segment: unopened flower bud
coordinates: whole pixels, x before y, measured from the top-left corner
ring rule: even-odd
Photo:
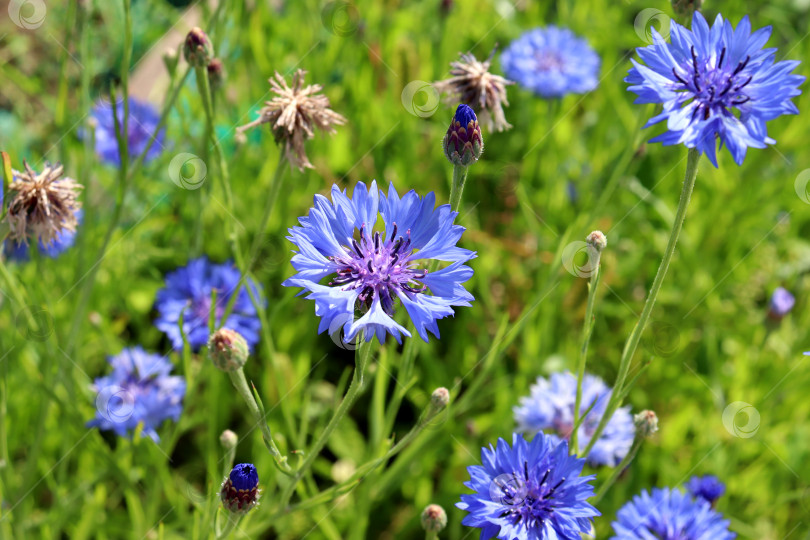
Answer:
[[[249,463],[235,465],[229,475],[222,484],[220,495],[224,508],[232,512],[239,513],[246,513],[253,508],[258,505],[259,489],[259,479],[257,471],[254,465]]]
[[[447,516],[445,511],[441,506],[434,504],[429,504],[423,511],[421,515],[421,522],[423,529],[427,532],[440,532],[447,526]]]
[[[220,443],[226,450],[230,450],[236,447],[238,442],[238,438],[237,434],[230,430],[224,430],[220,436]]]
[[[213,47],[209,38],[203,30],[198,27],[194,27],[186,36],[183,49],[185,60],[193,67],[206,67],[214,56],[214,52]]]
[[[637,433],[644,437],[649,437],[658,431],[658,418],[654,411],[648,410],[644,410],[634,416],[634,422],[636,427]]]
[[[450,397],[448,389],[444,387],[439,387],[432,393],[430,401],[430,406],[434,413],[440,412],[442,410],[447,407]]]
[[[483,141],[477,118],[472,108],[465,104],[460,104],[457,109],[453,119],[443,140],[443,146],[445,154],[449,161],[455,165],[468,166],[477,161],[483,152]]]
[[[169,75],[173,76],[176,70],[179,58],[178,57],[178,51],[174,48],[169,48],[163,53],[162,59]]]
[[[212,334],[209,340],[209,356],[216,367],[224,371],[229,372],[235,371],[243,367],[248,359],[249,353],[248,345],[244,337],[236,331],[226,328],[221,328]]]
[[[222,86],[225,76],[224,66],[221,60],[217,58],[213,58],[207,65],[207,69],[210,87],[215,90],[220,88]]]
[[[691,17],[693,13],[701,8],[704,0],[672,0],[672,7],[676,14],[685,17]]]
[[[598,230],[594,230],[596,231],[591,232],[586,239],[587,244],[592,247],[598,252],[602,251],[606,248],[607,244],[607,240],[605,234]]]

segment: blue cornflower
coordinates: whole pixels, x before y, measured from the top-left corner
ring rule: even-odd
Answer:
[[[129,112],[127,141],[129,158],[134,159],[142,154],[154,136],[155,140],[144,158],[144,163],[152,160],[160,154],[164,146],[165,128],[155,133],[160,117],[159,112],[149,103],[130,97],[128,101]],[[95,146],[96,152],[102,161],[119,167],[121,163],[111,103],[102,100],[97,103],[93,109],[92,115],[96,122],[95,135]],[[116,109],[119,125],[123,126],[123,100],[117,100]]]
[[[178,420],[183,408],[182,402],[186,392],[186,383],[182,377],[169,375],[173,367],[170,361],[159,355],[145,352],[141,347],[127,348],[119,354],[108,359],[113,369],[110,375],[95,379],[93,387],[98,394],[96,400],[96,418],[87,423],[87,427],[97,427],[102,430],[114,430],[118,436],[125,436],[134,432],[138,425],[142,424],[142,433],[157,442],[159,439],[156,430],[167,418]]]
[[[585,460],[569,455],[567,442],[558,443],[539,432],[530,443],[519,434],[513,434],[512,447],[503,439],[498,440],[497,447],[482,448],[481,457],[483,464],[467,467],[471,480],[463,484],[477,493],[462,495],[457,507],[470,513],[462,521],[463,525],[481,529],[481,540],[496,537],[503,540],[580,540],[581,534],[590,532],[592,518],[601,514],[586,500],[594,494],[590,482],[595,476],[580,476]]]
[[[220,496],[224,507],[232,512],[245,513],[252,509],[258,504],[259,488],[259,479],[256,467],[250,463],[242,463],[234,466],[232,470],[221,486]]]
[[[540,376],[530,388],[530,396],[521,398],[520,405],[513,409],[518,431],[532,433],[543,431],[551,432],[550,436],[553,440],[568,439],[573,428],[577,382],[577,378],[570,373],[554,373],[548,380]],[[617,409],[588,455],[587,460],[590,465],[601,465],[616,466],[626,456],[632,445],[635,435],[635,428],[629,406]],[[584,414],[590,409],[580,426],[577,434],[580,451],[587,446],[603,415],[612,392],[599,377],[586,374],[583,380],[580,414]]]
[[[591,48],[585,40],[577,36],[570,29],[548,26],[527,31],[505,49],[501,57],[502,65],[507,78],[516,81],[522,86],[545,98],[557,98],[571,93],[580,94],[586,93],[598,87],[598,76],[600,65],[600,58]]]
[[[715,475],[706,475],[701,477],[694,476],[686,483],[686,489],[696,498],[700,498],[712,504],[724,494],[726,489],[725,484],[719,480]]]
[[[733,540],[737,535],[728,530],[729,521],[716,511],[703,499],[695,499],[679,490],[667,488],[661,489],[655,488],[650,495],[646,490],[634,497],[632,501],[625,504],[617,513],[617,520],[612,523],[615,534],[611,540],[640,540],[647,539],[668,540]]]
[[[56,258],[70,248],[74,244],[77,231],[65,229],[56,233],[55,237],[50,244],[46,244],[39,240],[38,247],[40,253],[50,258]],[[27,261],[29,258],[29,246],[22,242],[19,242],[12,239],[7,239],[4,244],[4,253],[8,259],[20,261]],[[83,217],[83,210],[79,209],[74,212],[77,222],[81,224]],[[0,196],[0,204],[2,204],[2,196]]]
[[[782,287],[778,287],[774,291],[769,303],[769,316],[774,319],[778,320],[781,319],[789,313],[793,308],[795,304],[795,298],[788,290]]]
[[[630,84],[629,90],[637,94],[636,103],[663,103],[663,111],[649,120],[647,126],[666,120],[668,130],[650,141],[667,145],[682,144],[706,154],[716,167],[716,138],[726,145],[738,165],[742,163],[748,147],[762,148],[777,141],[767,136],[766,122],[784,114],[798,114],[798,109],[790,100],[801,93],[798,87],[806,78],[791,73],[799,64],[798,60],[774,62],[776,48],[762,48],[770,36],[771,26],[752,32],[748,16],[744,17],[735,29],[719,14],[711,28],[699,12],[694,12],[691,31],[672,21],[669,44],[653,29],[654,44],[636,50],[645,65],[635,61],[625,81]]]
[[[154,324],[168,336],[177,351],[183,348],[183,333],[194,351],[207,343],[209,336],[209,322],[212,305],[212,291],[216,291],[215,326],[228,328],[241,334],[252,348],[259,341],[260,321],[245,284],[250,288],[259,302],[265,303],[260,287],[248,277],[238,292],[231,311],[225,323],[220,322],[240,280],[241,272],[230,263],[214,264],[204,257],[189,261],[188,265],[166,275],[164,288],[158,291],[155,305],[160,315]],[[181,333],[178,322],[182,312],[183,318],[183,332]]]
[[[461,285],[474,274],[464,263],[475,257],[476,253],[456,246],[465,228],[452,223],[459,213],[451,211],[449,204],[434,209],[435,197],[433,191],[421,199],[412,189],[401,198],[391,184],[387,197],[379,192],[375,180],[368,189],[364,183],[357,183],[351,199],[335,185],[331,190],[332,200],[317,194],[308,216],[299,218],[300,225],[289,229],[289,239],[300,249],[291,260],[297,274],[283,282],[284,286],[302,287],[311,293],[306,297],[316,301],[315,313],[321,317],[319,332],[337,333],[343,326],[345,342],[351,342],[362,330],[367,342],[375,336],[382,344],[388,331],[400,342],[400,333],[410,337],[410,332],[392,319],[397,298],[402,303],[423,340],[428,341],[428,331],[439,337],[437,320],[454,314],[452,306],[469,306],[474,297]],[[447,267],[429,273],[427,266],[430,259],[451,262]],[[374,231],[380,213],[383,231]],[[327,286],[318,283],[327,276],[332,276]]]

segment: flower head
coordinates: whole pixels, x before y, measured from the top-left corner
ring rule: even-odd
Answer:
[[[237,332],[228,328],[221,328],[213,333],[210,338],[208,344],[210,357],[215,366],[220,369],[227,372],[236,371],[244,366],[249,356],[249,348],[246,340]]]
[[[239,513],[246,513],[258,505],[259,489],[259,480],[258,473],[254,465],[249,463],[243,463],[234,466],[228,477],[224,481],[221,488],[220,494],[223,505],[228,511]]]
[[[346,119],[331,109],[329,98],[319,93],[322,89],[322,85],[303,85],[306,71],[299,69],[293,75],[293,87],[288,86],[286,80],[278,73],[269,80],[272,92],[277,94],[261,108],[259,119],[237,128],[237,135],[242,135],[244,131],[261,124],[269,123],[277,143],[283,146],[286,157],[291,165],[302,171],[306,168],[313,168],[305,152],[305,142],[314,136],[314,128],[330,134],[335,133],[334,125],[342,125],[346,123]]]
[[[580,94],[589,92],[598,86],[598,74],[600,66],[600,58],[590,47],[587,42],[566,28],[548,27],[530,30],[511,43],[503,53],[501,58],[504,71],[508,78],[518,82],[522,86],[545,98],[557,98],[571,93]]]
[[[482,123],[490,131],[494,130],[503,131],[512,127],[505,119],[502,105],[509,106],[505,85],[515,84],[501,76],[490,73],[491,60],[495,52],[494,48],[489,57],[484,61],[480,61],[471,53],[461,54],[460,60],[451,62],[451,78],[434,83],[434,87],[438,92],[447,94],[449,103],[463,103],[477,109]]]
[[[448,160],[455,165],[468,166],[477,161],[483,152],[483,140],[476,116],[472,108],[464,104],[460,104],[457,109],[443,140],[443,146],[445,154]]]
[[[482,465],[467,467],[471,479],[463,485],[473,490],[474,494],[462,495],[457,507],[470,513],[462,521],[463,525],[482,529],[480,539],[485,540],[495,537],[504,540],[530,539],[543,540],[580,540],[581,534],[590,532],[592,518],[601,514],[586,500],[594,494],[590,482],[595,476],[580,476],[585,460],[569,455],[567,442],[559,443],[539,432],[530,443],[519,434],[513,434],[512,447],[504,439],[499,439],[496,448],[483,448],[481,453]]]
[[[797,88],[804,80],[803,76],[791,74],[799,61],[774,61],[776,49],[762,48],[770,36],[771,26],[752,32],[748,16],[743,18],[736,29],[719,14],[711,28],[700,12],[694,12],[691,31],[672,21],[669,44],[653,29],[654,44],[636,50],[644,64],[634,61],[625,82],[630,83],[629,90],[637,94],[636,103],[662,103],[663,111],[649,120],[647,126],[666,120],[667,131],[651,140],[666,145],[682,144],[706,154],[712,163],[717,167],[717,139],[728,147],[736,163],[742,164],[748,147],[762,148],[777,141],[767,136],[766,122],[784,114],[797,114],[798,110],[790,99],[802,93]]]
[[[190,261],[187,265],[167,274],[165,282],[165,287],[157,292],[156,305],[159,315],[154,325],[168,336],[177,351],[183,348],[183,334],[195,351],[208,342],[211,310],[215,310],[215,327],[226,328],[239,332],[251,348],[259,341],[260,323],[247,286],[260,302],[264,302],[260,288],[249,277],[237,292],[241,274],[231,263],[219,264],[212,263],[205,256]],[[238,296],[224,325],[221,320],[234,293]],[[182,335],[178,324],[181,314],[183,318]],[[215,293],[216,300],[212,307],[212,298]]]
[[[165,128],[157,132],[160,116],[158,112],[151,104],[129,97],[128,102],[127,143],[128,153],[131,160],[141,155],[153,139],[155,139],[144,158],[144,162],[151,161],[160,154],[164,146]],[[95,150],[102,161],[109,164],[120,166],[121,160],[116,136],[115,125],[111,104],[106,101],[100,101],[95,106],[92,114],[95,121]],[[123,100],[117,100],[115,107],[118,118],[120,129],[123,130]]]
[[[183,408],[182,402],[186,392],[186,383],[182,377],[169,375],[174,367],[169,360],[159,355],[145,352],[141,347],[127,348],[119,354],[108,359],[113,369],[110,375],[95,379],[93,389],[98,393],[96,401],[96,418],[87,423],[87,427],[97,427],[102,430],[113,430],[119,437],[133,433],[140,424],[144,434],[157,442],[159,439],[156,430],[166,419],[178,420]]]
[[[712,509],[709,503],[701,499],[695,499],[677,489],[653,489],[651,496],[646,490],[622,507],[617,514],[617,520],[612,523],[615,534],[611,540],[634,540],[652,538],[663,540],[732,540],[737,536],[728,530],[729,521],[723,519],[722,515]]]
[[[513,408],[518,431],[532,433],[543,431],[549,432],[552,440],[569,439],[574,423],[574,414],[577,385],[577,379],[572,373],[554,373],[548,380],[540,376],[530,390],[530,396],[521,398],[520,405]],[[623,407],[616,410],[587,457],[588,464],[615,466],[624,458],[631,447],[635,436],[635,426],[628,407]],[[587,446],[603,415],[611,396],[611,391],[600,378],[586,374],[583,380],[580,410],[581,415],[589,411],[580,425],[577,436],[580,451]]]
[[[190,30],[185,39],[183,49],[184,56],[187,62],[193,67],[206,67],[214,56],[213,46],[209,38],[205,32],[197,26]]]
[[[795,297],[786,289],[782,287],[778,287],[774,291],[769,303],[769,316],[773,319],[779,320],[788,314],[793,308],[795,304]]]
[[[316,301],[315,313],[321,317],[319,333],[329,330],[331,335],[343,328],[345,341],[350,342],[362,331],[367,342],[375,337],[382,343],[388,331],[400,342],[400,334],[410,337],[411,333],[393,319],[397,299],[404,306],[421,338],[428,342],[428,331],[439,337],[437,320],[454,314],[452,306],[469,306],[474,297],[461,285],[474,274],[466,264],[476,253],[456,246],[465,228],[452,223],[458,213],[443,205],[434,209],[435,195],[431,192],[422,199],[412,189],[401,198],[391,184],[387,197],[379,192],[375,180],[369,188],[363,183],[357,183],[351,199],[335,185],[331,190],[332,201],[321,195],[315,195],[315,203],[308,216],[299,218],[300,225],[289,229],[289,239],[300,249],[291,260],[297,274],[285,281],[284,286],[301,287],[309,291],[308,298]],[[427,267],[431,259],[452,263],[434,272],[429,272]],[[383,230],[374,230],[380,216]],[[318,283],[327,276],[331,276],[328,285]]]
[[[726,489],[725,484],[719,480],[715,475],[706,475],[701,477],[697,476],[693,476],[686,484],[686,489],[696,498],[702,499],[712,504],[724,494]]]
[[[41,254],[50,258],[56,258],[73,246],[77,231],[63,230],[58,233],[50,244],[46,244],[39,240],[38,243],[38,249]],[[27,261],[29,258],[29,246],[22,242],[9,239],[4,242],[4,252],[7,258],[19,261]],[[80,225],[84,214],[81,209],[77,209],[75,213],[77,221]],[[2,205],[2,196],[0,196],[0,205]]]
[[[658,432],[658,418],[655,412],[651,410],[644,410],[639,413],[634,415],[633,418],[636,429],[639,435],[643,437],[650,437]]]
[[[434,504],[429,504],[423,511],[421,515],[421,523],[424,530],[428,532],[440,532],[447,526],[447,516],[445,510],[440,505]]]
[[[10,192],[15,192],[10,198],[6,217],[11,231],[10,240],[18,244],[27,244],[29,240],[37,241],[46,247],[51,246],[63,234],[75,233],[78,222],[77,217],[81,204],[77,199],[79,190],[83,187],[68,177],[62,177],[63,168],[61,164],[52,165],[46,164],[41,173],[37,173],[24,161],[25,172],[12,170],[13,179],[7,187]]]

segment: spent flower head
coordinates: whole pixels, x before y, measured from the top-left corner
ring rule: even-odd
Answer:
[[[578,540],[582,533],[590,532],[592,518],[601,514],[586,500],[594,495],[590,482],[595,476],[581,476],[585,460],[569,455],[567,442],[559,443],[539,432],[529,443],[519,434],[513,434],[511,447],[504,439],[498,439],[497,447],[481,448],[481,465],[467,467],[471,479],[463,484],[476,493],[462,495],[456,506],[468,513],[462,521],[463,525],[481,529],[480,539],[485,540],[495,537],[504,540],[523,539],[546,540]]]
[[[484,146],[482,136],[475,113],[472,108],[464,104],[460,104],[457,109],[443,140],[443,146],[446,157],[453,165],[468,166],[476,162],[482,154]]]
[[[63,166],[58,163],[54,165],[46,164],[41,173],[35,171],[23,160],[24,171],[12,170],[13,179],[7,186],[10,198],[6,217],[10,230],[10,238],[12,242],[27,245],[29,240],[34,240],[47,248],[66,234],[74,234],[79,221],[77,215],[82,204],[77,199],[82,186],[69,177],[63,177]]]
[[[235,513],[246,513],[258,505],[258,499],[260,494],[258,473],[256,467],[250,463],[242,463],[234,466],[228,477],[224,481],[221,487],[220,495],[224,508]]]
[[[433,192],[422,198],[412,190],[401,197],[391,184],[387,195],[380,193],[374,180],[368,188],[362,181],[356,185],[351,198],[334,184],[331,191],[332,201],[318,194],[308,216],[299,218],[300,225],[289,229],[289,240],[299,248],[291,260],[297,274],[283,282],[283,286],[300,287],[310,292],[307,298],[316,301],[315,312],[321,319],[318,331],[334,334],[343,328],[345,341],[350,342],[362,332],[367,342],[375,336],[382,343],[390,332],[399,342],[402,334],[410,338],[412,333],[393,319],[397,302],[401,304],[415,324],[415,328],[421,338],[428,342],[428,331],[439,337],[438,319],[454,315],[453,306],[470,306],[474,297],[461,285],[472,277],[473,270],[464,264],[475,257],[476,253],[456,246],[465,228],[453,223],[458,214],[445,205],[434,208],[435,196]],[[450,265],[433,272],[429,271],[430,260],[446,261]],[[325,285],[320,283],[326,276],[331,280]],[[374,230],[379,220],[382,227]]]
[[[505,118],[502,106],[508,106],[506,86],[515,83],[501,76],[490,73],[491,60],[495,53],[495,48],[485,61],[480,61],[471,53],[460,54],[460,60],[451,62],[451,78],[435,82],[434,87],[438,92],[446,94],[448,103],[463,103],[469,105],[479,112],[480,121],[488,131],[503,131],[512,128]]]
[[[302,171],[306,168],[313,168],[305,152],[305,142],[313,137],[315,128],[332,135],[335,131],[333,126],[346,124],[346,119],[331,109],[329,98],[320,93],[322,86],[317,84],[304,86],[306,71],[299,69],[293,75],[293,85],[289,86],[284,78],[277,71],[274,78],[270,78],[271,89],[275,96],[261,109],[259,119],[237,128],[237,136],[242,137],[244,132],[253,127],[266,123],[270,124],[276,143],[282,146],[286,157],[291,165]]]
[[[656,30],[652,29],[654,44],[636,50],[643,63],[632,60],[633,65],[624,81],[630,84],[628,89],[638,95],[635,103],[662,103],[663,111],[649,120],[645,127],[666,120],[667,131],[651,140],[666,145],[682,144],[706,154],[710,161],[717,167],[717,146],[727,146],[735,162],[742,165],[748,148],[763,148],[777,141],[768,136],[766,123],[784,114],[797,114],[798,110],[791,100],[802,92],[797,88],[806,77],[790,73],[799,65],[798,61],[775,61],[776,49],[763,47],[771,35],[771,26],[752,32],[750,20],[745,16],[735,28],[719,14],[711,28],[700,12],[694,12],[691,30],[672,21],[669,44]]]

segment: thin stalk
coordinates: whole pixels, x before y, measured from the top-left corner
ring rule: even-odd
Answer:
[[[582,397],[582,387],[584,376],[588,349],[594,325],[594,311],[595,307],[596,293],[600,276],[600,253],[597,252],[596,257],[595,266],[588,285],[589,289],[585,319],[583,323],[583,342],[580,351],[577,373],[577,386],[575,402],[573,429],[571,435],[570,453],[575,454],[579,452],[577,427],[579,423]],[[589,246],[588,249],[596,249]]]
[[[644,437],[638,435],[635,439],[631,448],[627,454],[617,467],[615,467],[611,475],[600,487],[590,504],[597,505],[612,486],[621,474],[630,464],[635,457],[643,441]]]
[[[450,202],[451,210],[458,212],[460,206],[467,175],[468,169],[469,167],[455,164],[453,171],[453,177],[450,195]]]
[[[657,297],[673,256],[675,249],[685,218],[697,176],[700,154],[697,149],[689,149],[685,177],[678,207],[664,256],[661,262],[639,319],[626,343],[620,360],[616,383],[605,411],[599,423],[582,455],[587,456],[615,411],[620,406],[624,390],[624,384],[627,377],[632,359],[640,341],[641,336],[649,321]]]
[[[237,526],[242,516],[233,514],[226,510],[222,510],[225,514],[227,520],[224,527],[220,529],[216,526],[215,536],[216,540],[220,540],[226,538],[231,535],[233,531]]]
[[[370,342],[366,343],[361,333],[359,344],[355,352],[355,367],[352,379],[348,390],[332,418],[322,431],[319,437],[309,450],[304,461],[297,470],[292,482],[285,488],[280,500],[280,505],[282,509],[286,507],[298,483],[313,464],[315,460],[333,432],[354,403],[359,395],[364,383],[364,373],[369,360],[372,346]]]

